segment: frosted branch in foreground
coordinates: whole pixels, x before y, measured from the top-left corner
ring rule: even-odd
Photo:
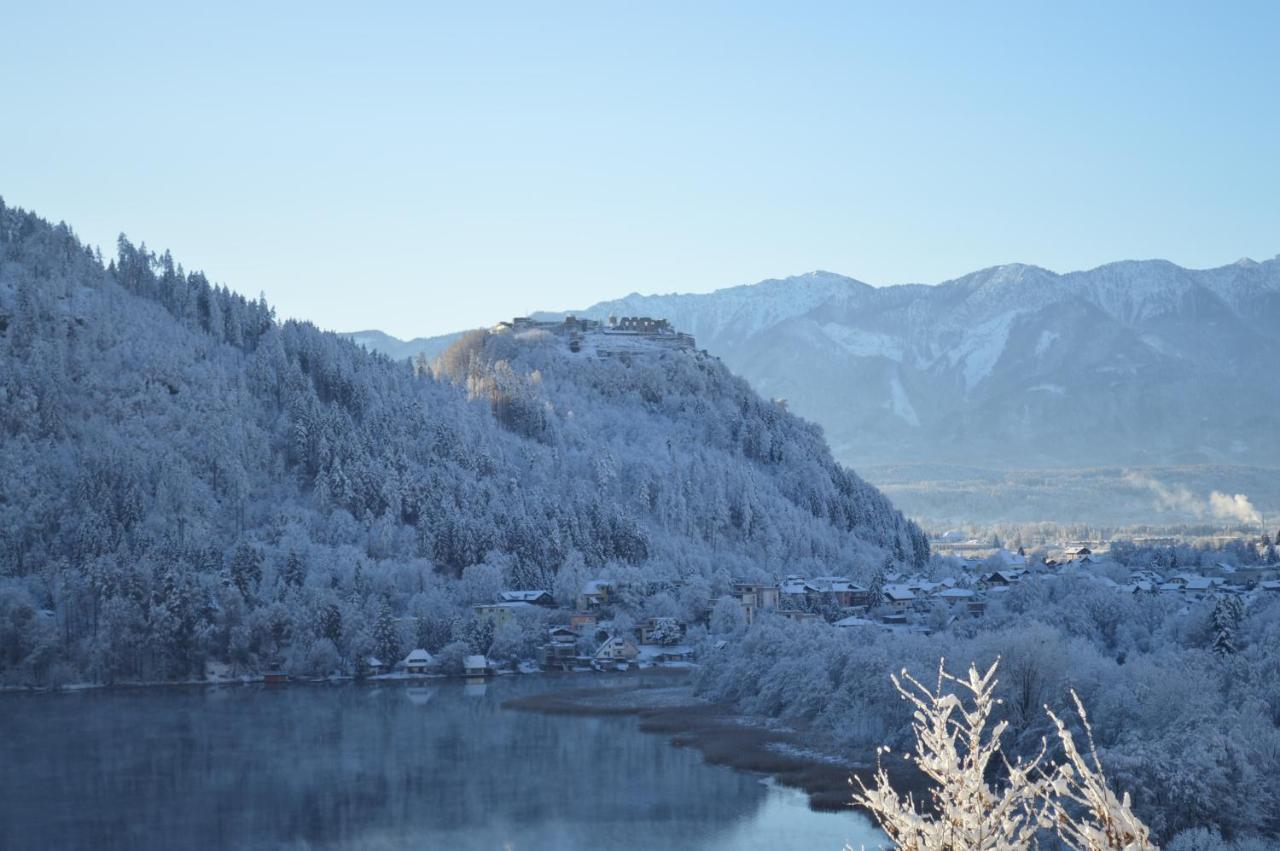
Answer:
[[[1051,713],[1067,758],[1061,765],[1045,766],[1045,746],[1033,760],[1009,763],[1000,752],[1000,740],[1007,722],[991,725],[998,662],[981,674],[973,664],[964,679],[947,673],[941,661],[936,686],[931,690],[905,672],[891,678],[901,696],[915,705],[913,724],[916,740],[914,754],[907,757],[933,782],[930,813],[921,812],[910,794],[903,798],[892,787],[886,769],[878,763],[873,788],[858,778],[853,800],[875,816],[895,847],[904,851],[1016,851],[1033,847],[1037,832],[1053,829],[1068,847],[1082,851],[1157,851],[1144,824],[1132,812],[1127,794],[1120,800],[1108,787],[1094,748],[1087,717],[1078,698],[1072,693],[1089,739],[1089,759],[1080,753],[1064,723]],[[997,757],[1003,762],[1006,778],[997,788],[986,783],[987,769]]]

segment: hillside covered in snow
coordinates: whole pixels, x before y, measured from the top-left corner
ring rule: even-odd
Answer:
[[[923,536],[882,494],[833,460],[819,430],[760,397],[716,359],[680,350],[612,360],[583,356],[543,332],[472,333],[461,340],[431,370],[387,358],[304,322],[278,322],[265,301],[249,301],[122,239],[118,258],[106,265],[62,226],[0,203],[0,678],[23,682],[172,678],[196,675],[203,660],[224,660],[251,670],[279,664],[303,671],[349,668],[379,645],[376,632],[415,617],[437,645],[461,638],[456,613],[487,596],[451,590],[480,565],[505,588],[551,588],[595,577],[681,585],[709,599],[740,577],[777,576],[811,564],[863,577],[888,561],[919,566],[929,555]]]
[[[1266,514],[1280,514],[1280,489],[1254,481],[1275,482],[1280,456],[1280,384],[1273,379],[1280,356],[1275,317],[1280,316],[1280,258],[1260,263],[1248,260],[1212,270],[1189,270],[1164,261],[1125,261],[1067,275],[1018,264],[982,270],[941,284],[875,287],[825,271],[700,294],[632,295],[574,312],[581,317],[648,316],[667,319],[767,397],[785,399],[791,410],[821,425],[838,460],[862,471],[914,515],[951,520],[1068,520],[1101,523],[1232,521],[1244,518],[1213,514],[1210,493],[1246,491]],[[1078,483],[1082,474],[1090,481],[1083,497]]]

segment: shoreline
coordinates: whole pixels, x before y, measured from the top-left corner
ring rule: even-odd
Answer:
[[[740,715],[728,706],[701,700],[693,694],[690,684],[669,677],[663,683],[639,682],[625,686],[573,688],[510,699],[503,702],[503,708],[557,715],[611,716],[637,716],[641,731],[668,736],[671,746],[698,748],[707,763],[771,777],[781,785],[806,792],[811,810],[823,812],[857,811],[870,817],[866,811],[851,804],[854,777],[872,783],[876,765],[848,759],[825,747],[820,738],[795,727]],[[928,787],[923,776],[909,765],[887,764],[894,787],[919,799]]]
[[[852,804],[852,786],[856,778],[873,783],[876,764],[848,757],[823,737],[790,723],[743,715],[727,705],[709,702],[694,695],[688,678],[691,668],[657,668],[632,671],[622,684],[571,684],[572,673],[537,672],[563,681],[563,687],[502,701],[504,709],[559,715],[637,717],[640,731],[666,736],[671,746],[698,748],[707,763],[772,778],[780,785],[806,793],[810,810],[833,813],[854,810],[870,817],[868,812]],[[208,681],[179,681],[67,685],[51,688],[8,686],[0,689],[0,696],[103,691],[143,691],[152,689],[241,687],[252,686],[275,688],[336,685],[409,685],[417,683],[468,680],[462,675],[429,674],[413,676],[343,677],[267,682],[261,677]],[[909,765],[896,760],[884,766],[899,793],[910,793],[919,801],[928,801],[926,777]],[[530,676],[533,672],[514,672],[506,676]]]

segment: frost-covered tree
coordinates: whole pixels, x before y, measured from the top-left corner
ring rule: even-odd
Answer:
[[[878,766],[872,787],[859,779],[854,801],[875,816],[896,847],[905,851],[1014,851],[1036,847],[1037,834],[1052,829],[1068,847],[1082,851],[1155,851],[1148,830],[1132,812],[1128,796],[1119,799],[1108,786],[1092,746],[1088,760],[1080,754],[1066,725],[1051,713],[1066,759],[1055,766],[1047,761],[1044,747],[1032,759],[1009,761],[1001,754],[1001,739],[1008,723],[991,721],[999,700],[995,697],[997,662],[982,673],[972,664],[963,678],[948,674],[940,662],[936,687],[929,689],[904,670],[891,680],[901,696],[913,706],[914,752],[906,758],[932,781],[930,808],[921,809],[910,794],[903,798],[894,790],[883,764]],[[1088,731],[1087,719],[1077,697],[1080,720]],[[1002,779],[993,783],[989,778],[996,768]]]
[[[373,631],[373,652],[388,664],[400,659],[402,655],[402,640],[388,601],[384,601],[379,608]]]
[[[1212,648],[1215,653],[1221,656],[1231,655],[1237,652],[1236,635],[1243,613],[1243,606],[1236,596],[1223,596],[1215,602],[1210,618],[1210,625],[1212,637]]]
[[[731,597],[722,597],[713,606],[710,617],[710,629],[712,633],[723,635],[735,632],[746,624],[745,614],[741,605]]]

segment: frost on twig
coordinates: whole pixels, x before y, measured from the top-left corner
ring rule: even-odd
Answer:
[[[1064,723],[1051,713],[1067,758],[1062,764],[1045,766],[1045,746],[1034,759],[1009,763],[1000,752],[1000,741],[1007,722],[992,723],[992,712],[1000,702],[994,696],[998,660],[983,674],[972,664],[964,678],[949,675],[941,661],[936,686],[931,690],[904,671],[891,679],[901,696],[916,706],[912,724],[916,741],[913,755],[907,756],[932,782],[930,811],[922,811],[909,793],[903,798],[893,788],[880,759],[871,788],[858,778],[853,802],[874,814],[895,848],[905,851],[1014,851],[1033,847],[1040,830],[1055,830],[1066,846],[1083,851],[1155,851],[1147,829],[1131,811],[1127,794],[1121,800],[1106,786],[1083,707],[1076,696],[1076,704],[1089,739],[1089,760],[1081,755]],[[987,782],[987,770],[998,757],[1004,765],[1004,780],[995,787]]]
[[[1085,709],[1078,695],[1072,690],[1072,696],[1088,742],[1088,759],[1081,753],[1065,723],[1046,707],[1047,713],[1056,726],[1067,761],[1057,766],[1050,775],[1044,802],[1044,810],[1051,818],[1061,838],[1069,847],[1091,851],[1108,851],[1115,848],[1124,851],[1146,851],[1157,848],[1150,840],[1150,831],[1132,811],[1128,792],[1120,799],[1108,786],[1093,742],[1092,731]],[[1072,816],[1073,810],[1081,814]]]

